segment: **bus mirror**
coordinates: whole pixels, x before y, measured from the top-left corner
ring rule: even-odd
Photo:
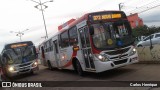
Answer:
[[[93,35],[94,33],[94,28],[95,27],[91,26],[90,25],[89,30],[90,35]]]

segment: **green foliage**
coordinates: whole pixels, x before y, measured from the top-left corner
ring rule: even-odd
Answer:
[[[143,36],[147,36],[154,33],[160,32],[160,27],[157,27],[153,26],[149,27],[146,25],[142,26],[140,26],[133,29],[132,30],[134,36],[136,37]]]
[[[154,33],[160,32],[160,27],[151,26],[149,27],[146,25],[142,26],[140,26],[133,29],[132,30],[133,35],[135,38],[135,43],[139,42],[142,38],[140,37],[142,36],[146,36],[150,35]]]
[[[160,32],[160,27],[157,27],[153,26],[149,27],[146,25],[142,26],[140,26],[133,29],[132,30],[134,36],[136,37],[143,36],[147,36],[154,33]]]
[[[132,30],[134,36],[136,37],[140,36],[144,36],[148,33],[147,26],[145,25],[143,26],[137,27],[133,29]]]

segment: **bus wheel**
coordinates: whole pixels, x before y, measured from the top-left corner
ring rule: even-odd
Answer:
[[[53,68],[49,60],[48,62],[48,66],[50,70],[53,70]]]
[[[78,74],[78,75],[83,76],[84,74],[84,73],[78,60],[76,62],[76,70]]]
[[[144,47],[142,45],[138,45],[137,47]]]

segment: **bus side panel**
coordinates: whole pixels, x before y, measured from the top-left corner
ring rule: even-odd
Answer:
[[[52,52],[54,53],[51,54],[52,58],[52,66],[59,68],[60,68],[60,64],[61,66],[60,62],[60,58],[59,55],[60,57],[59,52],[59,45],[58,41],[59,41],[58,39],[58,35],[57,35],[52,38],[52,42],[53,46],[51,47],[53,47],[53,51]]]
[[[62,49],[61,47],[60,52],[60,58],[61,66],[60,67],[64,69],[69,69],[73,70],[72,61],[73,55],[74,57],[75,52],[73,52],[73,50],[72,46],[67,47]]]

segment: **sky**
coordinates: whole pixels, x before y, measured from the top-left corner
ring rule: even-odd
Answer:
[[[0,17],[0,52],[5,44],[20,41],[20,37],[16,36],[16,32],[15,34],[14,32],[24,31],[24,35],[22,35],[22,41],[33,41],[35,45],[37,45],[41,43],[41,42],[45,40],[43,37],[45,36],[45,31],[42,13],[39,9],[35,8],[35,7],[38,3],[36,3],[31,0],[0,0],[0,12],[1,10]],[[160,4],[160,0],[55,0],[52,2],[48,2],[44,4],[48,7],[44,10],[44,14],[48,36],[50,37],[55,34],[58,30],[58,26],[73,18],[77,19],[86,13],[91,12],[107,10],[119,10],[118,5],[120,3],[122,3],[122,9],[128,16],[130,13],[134,13],[142,9],[146,9],[152,6]],[[152,26],[153,25],[159,26],[160,20],[160,16],[159,18],[160,12],[159,13],[160,8],[158,7],[139,14],[139,17],[143,19],[145,24]],[[48,1],[50,0],[41,0],[42,3]],[[39,2],[39,0],[34,0],[35,2]],[[29,29],[26,31],[24,30]]]

